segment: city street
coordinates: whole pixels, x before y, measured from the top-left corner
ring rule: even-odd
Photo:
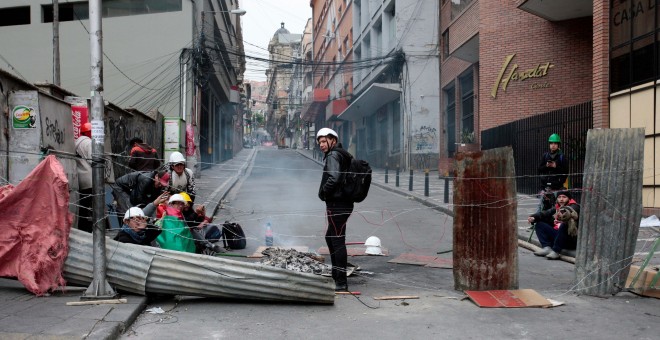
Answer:
[[[453,270],[409,265],[386,263],[402,253],[432,255],[452,248],[452,218],[413,200],[372,185],[369,197],[357,205],[348,225],[347,242],[362,242],[371,235],[378,236],[390,256],[357,256],[348,258],[350,262],[361,267],[361,272],[348,278],[350,290],[362,292],[360,296],[338,295],[334,305],[276,304],[185,297],[151,301],[147,308],[161,307],[164,314],[150,314],[145,310],[123,335],[123,339],[168,339],[191,338],[218,339],[359,338],[394,339],[404,337],[414,339],[442,338],[553,339],[564,337],[614,339],[629,338],[652,339],[657,337],[657,327],[660,317],[658,300],[625,293],[606,299],[576,295],[571,291],[574,265],[561,261],[549,261],[534,256],[530,251],[519,248],[519,287],[535,290],[545,297],[566,303],[556,308],[481,309],[453,288]],[[325,230],[324,204],[316,196],[321,175],[321,166],[293,150],[259,147],[252,165],[228,195],[222,208],[215,213],[217,221],[229,220],[241,223],[248,237],[247,248],[230,253],[248,255],[264,244],[265,223],[272,222],[275,246],[302,246],[314,251],[325,244],[323,237]],[[413,295],[420,299],[377,301],[374,296]],[[437,256],[451,259],[451,252]],[[257,259],[236,258],[237,262]]]

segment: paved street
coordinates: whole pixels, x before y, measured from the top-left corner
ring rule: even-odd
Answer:
[[[534,289],[545,297],[565,302],[564,306],[548,309],[481,309],[468,300],[462,300],[463,294],[453,289],[452,270],[386,263],[401,253],[433,256],[437,251],[451,249],[452,219],[446,214],[405,195],[397,195],[376,185],[365,202],[358,204],[349,222],[347,241],[363,241],[370,235],[379,236],[389,253],[389,257],[369,256],[354,256],[348,260],[361,267],[362,272],[349,278],[349,289],[362,292],[359,297],[337,296],[335,306],[256,303],[208,299],[186,298],[154,301],[147,307],[161,307],[165,314],[143,313],[121,338],[128,339],[169,339],[189,337],[211,339],[223,338],[260,339],[317,338],[322,339],[359,337],[389,339],[405,337],[415,339],[440,338],[554,339],[562,337],[616,339],[624,338],[651,339],[657,337],[658,300],[622,293],[608,299],[580,296],[571,291],[574,265],[560,261],[549,261],[533,256],[530,251],[519,248],[519,287]],[[236,254],[250,254],[264,243],[264,225],[268,221],[272,222],[276,245],[305,246],[314,251],[324,244],[323,237],[325,225],[322,202],[315,197],[322,170],[319,165],[298,151],[272,148],[258,148],[253,165],[226,196],[224,205],[216,214],[216,219],[237,221],[243,226],[248,237],[248,249],[232,252]],[[373,296],[416,295],[420,299],[383,301],[375,301]],[[439,255],[451,259],[451,253]],[[548,325],[549,319],[558,326]],[[243,261],[255,260],[236,258]]]

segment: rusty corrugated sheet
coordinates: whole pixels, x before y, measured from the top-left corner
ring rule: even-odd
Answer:
[[[518,289],[517,226],[517,209],[515,172],[512,148],[506,147],[480,152],[460,153],[456,155],[456,178],[454,182],[454,234],[453,241],[454,285],[456,290],[471,290]]]
[[[107,281],[116,289],[139,294],[154,293],[269,301],[307,302],[329,304],[334,304],[334,284],[331,278],[310,274],[296,272],[255,263],[237,261],[197,254],[187,253],[121,243],[106,238],[107,274]],[[69,239],[69,253],[64,268],[64,275],[67,280],[81,284],[89,284],[93,279],[92,235],[72,228]]]
[[[634,251],[641,218],[644,144],[644,128],[622,129],[589,130],[587,137],[580,217],[575,271],[578,293],[600,296],[615,294],[624,287]]]

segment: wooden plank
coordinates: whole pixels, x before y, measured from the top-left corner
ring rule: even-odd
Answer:
[[[475,291],[466,290],[465,292],[472,301],[480,307],[487,308],[515,308],[538,307],[548,307],[553,306],[551,302],[543,297],[535,291],[531,289],[524,289],[520,290],[497,290]]]
[[[102,304],[120,304],[127,303],[127,299],[123,298],[122,299],[104,300],[97,300],[79,301],[67,302],[66,305],[69,306],[93,305]]]
[[[403,295],[399,296],[385,296],[375,297],[372,299],[377,300],[391,300],[410,299],[419,299],[419,296],[407,295]]]

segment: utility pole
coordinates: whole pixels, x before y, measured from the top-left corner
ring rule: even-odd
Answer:
[[[60,67],[59,34],[59,7],[58,0],[52,0],[53,10],[53,66],[53,84],[59,86],[60,86]]]
[[[92,155],[93,207],[93,218],[94,222],[93,231],[93,281],[81,298],[93,300],[98,299],[110,299],[115,298],[117,294],[106,280],[106,261],[105,232],[104,215],[104,160],[102,156],[104,151],[104,122],[103,118],[104,102],[102,95],[103,87],[102,76],[103,68],[101,0],[89,0],[91,72],[91,92]]]

